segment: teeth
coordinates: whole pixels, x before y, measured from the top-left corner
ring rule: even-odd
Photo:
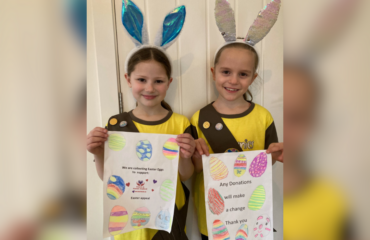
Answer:
[[[238,91],[238,89],[226,88],[226,87],[224,88],[230,91]]]

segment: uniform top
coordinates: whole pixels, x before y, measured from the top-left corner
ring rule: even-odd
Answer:
[[[267,149],[270,144],[278,141],[276,130],[273,118],[268,110],[261,106],[250,101],[250,107],[244,112],[239,114],[227,115],[219,113],[213,108],[213,101],[211,104],[206,106],[204,109],[215,112],[220,115],[223,122],[226,126],[221,125],[224,129],[226,127],[228,128],[242,150],[245,151],[260,150]],[[204,183],[203,172],[196,175],[194,194],[195,204],[198,217],[198,226],[202,234],[208,236],[206,220],[205,198],[204,189]],[[209,148],[209,153],[221,153],[214,151],[202,131],[218,131],[216,126],[211,126],[208,121],[203,122],[199,122],[200,109],[191,118],[191,124],[196,127],[196,132],[199,138],[203,138]],[[237,149],[226,147],[226,152],[231,152]],[[206,110],[202,114],[207,115]],[[218,140],[222,142],[222,137]],[[227,142],[222,144],[228,144]]]
[[[162,119],[157,121],[146,121],[135,117],[131,110],[130,112],[127,112],[113,116],[110,118],[106,127],[109,131],[132,131],[133,127],[136,127],[139,132],[144,133],[167,134],[171,134],[176,135],[184,133],[192,133],[192,129],[189,120],[185,116],[175,113],[171,111]],[[133,239],[137,239],[148,240],[152,239],[159,230],[149,229],[140,229],[134,231],[114,236],[114,240]],[[184,190],[178,175],[176,197],[176,205],[179,210],[184,206],[186,199]],[[130,117],[135,126],[130,126],[131,122],[127,122],[127,126],[121,127],[120,124],[122,117],[126,115]],[[110,121],[113,119],[117,119],[117,121]],[[113,126],[110,122],[115,123]]]

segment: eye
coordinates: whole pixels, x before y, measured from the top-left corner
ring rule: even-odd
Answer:
[[[169,221],[169,217],[165,217],[165,220],[168,221]]]
[[[222,73],[226,75],[230,74],[230,71],[226,70],[222,71]]]
[[[267,226],[268,225],[267,221],[265,225]]]
[[[245,77],[249,76],[248,75],[247,73],[241,73],[240,76]]]
[[[256,222],[256,225],[258,225],[258,222]]]
[[[156,80],[155,83],[163,83],[165,81],[161,80]]]
[[[162,220],[162,216],[160,215],[158,215],[158,218]]]
[[[142,83],[146,81],[146,80],[142,78],[141,78],[136,79],[140,82],[142,82]]]

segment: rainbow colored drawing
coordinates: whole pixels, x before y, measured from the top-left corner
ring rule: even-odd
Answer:
[[[238,177],[241,177],[246,171],[247,163],[246,158],[244,154],[240,154],[235,161],[234,166],[234,175]]]
[[[139,207],[141,208],[137,208],[132,215],[131,220],[131,225],[136,229],[142,228],[143,227],[149,222],[150,218],[150,211],[145,207]]]
[[[109,225],[109,231],[111,235],[116,235],[120,234],[120,233],[126,225],[128,221],[128,214],[125,208],[117,205],[118,206],[113,207],[110,214]]]
[[[247,240],[249,232],[247,224],[242,224],[239,228],[236,234],[235,240]]]
[[[179,150],[178,150],[179,148],[177,143],[175,139],[173,138],[171,138],[166,141],[163,147],[163,153],[165,157],[171,160],[175,158],[176,158],[177,155]]]
[[[228,175],[228,170],[226,166],[222,161],[215,157],[211,157],[210,162],[210,173],[213,180],[221,180],[227,177]]]
[[[115,175],[111,175],[108,181],[107,186],[107,194],[110,199],[115,200],[117,199],[124,193],[125,189],[125,183],[123,179],[119,176]]]
[[[213,223],[212,233],[213,235],[213,239],[216,240],[229,240],[230,238],[229,233],[226,227],[223,223],[223,222],[219,220],[215,220]]]

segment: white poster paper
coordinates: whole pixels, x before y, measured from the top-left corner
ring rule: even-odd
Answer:
[[[265,151],[247,151],[245,152],[238,152],[218,154],[212,154],[208,157],[203,155],[203,166],[206,212],[208,235],[210,240],[221,240],[232,239],[239,240],[254,239],[273,240],[273,211],[272,188],[272,167],[271,154],[266,154]]]
[[[170,232],[172,225],[175,203],[178,172],[179,148],[175,140],[177,135],[154,134],[122,132],[108,131],[109,137],[105,144],[104,171],[104,237],[108,237],[144,228],[163,230]]]

